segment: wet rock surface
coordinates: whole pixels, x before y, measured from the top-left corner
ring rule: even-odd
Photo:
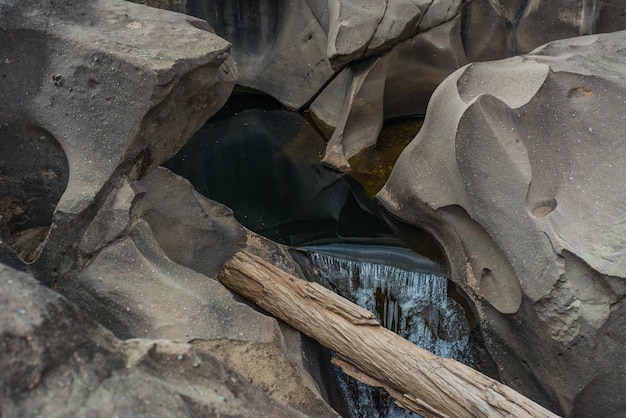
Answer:
[[[472,296],[490,336],[491,351],[503,369],[502,378],[514,387],[537,397],[542,390],[553,398],[544,400],[571,416],[597,408],[596,414],[624,406],[624,399],[618,397],[602,406],[586,395],[594,380],[611,374],[614,386],[624,388],[626,378],[622,371],[616,374],[614,359],[626,356],[625,350],[616,342],[623,338],[623,328],[615,322],[624,309],[624,239],[626,235],[623,196],[625,133],[622,118],[626,97],[626,58],[622,47],[626,32],[595,35],[550,43],[526,55],[496,62],[471,64],[454,73],[435,91],[422,130],[400,157],[389,180],[377,198],[396,216],[431,230],[446,249],[455,281],[460,282]]]

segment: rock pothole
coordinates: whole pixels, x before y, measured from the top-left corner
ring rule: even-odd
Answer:
[[[0,126],[0,239],[6,242],[24,262],[32,262],[37,258],[46,239],[51,225],[54,211],[68,183],[69,167],[65,154],[60,145],[51,133],[33,124],[9,123]]]
[[[555,199],[551,199],[539,202],[533,205],[532,213],[535,217],[540,218],[545,217],[556,209],[557,203]]]

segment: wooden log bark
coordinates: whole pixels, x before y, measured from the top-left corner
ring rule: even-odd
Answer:
[[[328,290],[321,285],[297,278],[245,251],[241,251],[230,259],[219,274],[219,279],[224,285],[337,353],[335,362],[350,375],[368,384],[385,388],[400,406],[428,417],[558,417],[556,415],[510,388],[457,361],[436,356],[381,326],[373,314]]]

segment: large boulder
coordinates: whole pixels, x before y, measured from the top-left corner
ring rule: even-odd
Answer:
[[[228,365],[264,389],[275,398],[310,416],[333,417],[337,415],[322,398],[323,391],[308,371],[320,368],[312,355],[310,362],[303,360],[303,352],[317,348],[306,344],[300,333],[242,302],[215,279],[224,262],[244,248],[294,273],[299,270],[286,248],[247,231],[236,221],[227,207],[207,199],[194,190],[190,182],[159,166],[141,180],[133,183],[121,182],[101,207],[78,245],[82,257],[89,260],[83,268],[72,271],[56,285],[57,290],[94,319],[108,328],[119,338],[145,338],[192,342],[198,349],[208,351],[226,360]],[[246,347],[243,353],[235,355],[239,347]],[[269,367],[268,359],[281,367]],[[257,367],[260,360],[266,367]]]
[[[213,278],[225,260],[242,248],[279,259],[287,250],[250,233],[237,223],[228,209],[197,194],[188,182],[157,166],[173,156],[198,129],[226,102],[237,77],[228,42],[215,35],[205,21],[179,14],[118,0],[90,0],[79,2],[0,1],[0,63],[0,262],[33,272],[40,282],[57,290],[57,295],[35,284],[20,292],[10,287],[0,289],[3,306],[10,307],[2,312],[2,367],[11,371],[0,381],[2,416],[24,416],[48,414],[195,416],[234,415],[297,416],[301,414],[336,417],[308,370],[316,370],[317,364],[304,359],[306,345],[300,333],[240,301]],[[250,354],[273,359],[280,368],[250,370],[247,356],[228,357],[228,367],[206,352],[216,340],[225,351],[245,344]],[[247,385],[249,381],[290,382],[275,386],[259,384],[265,394]],[[43,300],[62,303],[62,308],[50,310]],[[286,257],[281,265],[294,271],[297,266]],[[33,298],[19,296],[15,305],[5,303],[16,295],[34,294]],[[297,411],[279,404],[292,403]]]
[[[155,339],[135,339],[120,341],[112,333],[96,323],[67,300],[27,275],[0,264],[0,345],[2,352],[0,359],[0,414],[7,418],[31,416],[184,416],[195,417],[218,416],[245,416],[296,417],[305,415],[280,403],[205,350],[198,349],[189,344]]]
[[[416,18],[417,25],[410,25],[396,37],[397,32],[389,32],[390,39],[377,48],[374,77],[369,69],[365,78],[361,60],[368,54],[341,56],[347,63],[340,75],[332,80],[310,105],[311,112],[325,124],[335,128],[329,142],[324,161],[326,165],[343,171],[350,168],[349,159],[365,148],[376,144],[383,119],[424,113],[431,94],[441,81],[454,71],[470,62],[493,60],[526,53],[549,41],[594,33],[618,31],[626,28],[626,18],[623,13],[624,4],[598,1],[506,1],[477,0],[464,3],[453,1],[412,2],[413,12],[403,8],[399,21]],[[365,25],[361,31],[345,23],[355,39],[359,32],[365,40],[371,30]],[[383,27],[388,13],[396,12],[390,2],[380,23],[379,30]],[[352,40],[351,45],[360,44]]]
[[[279,100],[289,108],[298,109],[307,103],[333,75],[334,71],[326,55],[327,43],[327,32],[322,23],[328,19],[327,5],[317,9],[310,7],[307,0],[296,0],[287,2],[272,0],[252,1],[248,0],[224,1],[187,0],[187,10],[189,14],[207,20],[219,35],[233,43],[233,55],[239,69],[238,84],[266,92]]]
[[[15,267],[31,261],[33,271],[45,271],[55,257],[71,249],[93,214],[93,207],[99,205],[122,175],[134,180],[171,157],[206,120],[222,106],[231,91],[236,76],[229,43],[215,35],[204,21],[187,16],[146,7],[120,0],[91,0],[76,2],[2,1],[0,5],[0,61],[2,65],[0,81],[0,147],[3,170],[0,174],[0,214],[3,219],[3,237],[0,252]]]
[[[404,151],[378,198],[393,215],[430,231],[446,250],[452,279],[463,287],[475,304],[489,350],[500,367],[503,381],[567,416],[609,416],[626,408],[625,397],[615,395],[626,391],[625,355],[623,318],[626,311],[626,213],[624,203],[626,170],[623,159],[626,152],[624,116],[626,109],[626,57],[623,46],[626,41],[626,31],[605,35],[595,35],[550,43],[526,55],[495,62],[469,64],[448,77],[433,95],[422,130]]]

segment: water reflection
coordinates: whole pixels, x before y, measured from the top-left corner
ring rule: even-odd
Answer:
[[[286,110],[278,103],[269,97],[245,95],[232,97],[223,109],[210,120],[165,167],[188,179],[200,193],[232,208],[236,218],[246,227],[277,242],[292,245],[318,242],[357,241],[361,240],[400,243],[378,214],[379,208],[373,200],[367,197],[361,185],[356,181],[321,165],[321,158],[326,145],[324,136],[299,113]]]
[[[420,121],[414,119],[387,123],[377,147],[366,150],[351,159],[352,172],[338,173],[321,165],[327,138],[308,120],[299,113],[286,110],[270,97],[258,95],[232,96],[222,110],[212,118],[165,167],[188,179],[200,193],[231,208],[239,222],[248,228],[277,242],[293,246],[307,246],[317,279],[343,296],[376,313],[382,324],[430,351],[471,363],[467,348],[469,332],[461,308],[448,297],[443,253],[437,243],[425,232],[404,226],[384,215],[372,196],[383,186],[398,155],[419,129]],[[415,416],[395,406],[384,392],[367,387],[337,372],[338,377],[334,384],[341,389],[347,416]],[[367,246],[341,246],[346,243],[367,243]],[[407,244],[427,258],[400,246]]]

